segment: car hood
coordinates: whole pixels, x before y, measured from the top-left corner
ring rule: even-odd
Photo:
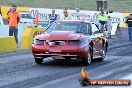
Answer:
[[[50,34],[43,34],[43,35],[36,37],[39,38],[41,40],[79,40],[81,36],[80,34],[77,34],[72,31],[53,31],[55,32],[51,32]]]

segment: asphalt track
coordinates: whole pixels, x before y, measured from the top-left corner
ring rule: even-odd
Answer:
[[[80,78],[81,74],[81,69],[83,66],[80,62],[73,60],[69,61],[63,60],[57,61],[59,60],[54,60],[51,58],[47,58],[45,59],[43,64],[41,65],[37,65],[34,61],[31,51],[27,51],[19,49],[16,53],[8,53],[0,54],[0,88],[83,88],[79,83],[78,79]],[[84,69],[88,71],[90,80],[91,79],[128,79],[132,80],[132,76],[128,76],[132,74],[132,41],[128,41],[127,31],[123,30],[121,35],[112,36],[112,39],[109,39],[109,45],[108,52],[106,56],[106,59],[102,62],[98,62],[94,61],[90,66],[86,66]],[[104,86],[93,86],[91,87],[85,87],[88,88],[108,88]],[[130,87],[118,87],[121,88],[132,88],[132,86]],[[117,88],[115,87],[107,87],[110,88]]]

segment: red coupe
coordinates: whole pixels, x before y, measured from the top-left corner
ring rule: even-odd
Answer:
[[[32,45],[32,51],[35,61],[37,64],[41,64],[42,63],[44,58],[51,57],[58,59],[79,59],[85,65],[89,65],[93,59],[98,59],[98,61],[103,61],[105,57],[107,50],[108,44],[107,40],[103,34],[101,33],[100,32],[98,28],[94,23],[79,21],[58,21],[53,23],[46,29],[46,30],[44,34],[39,35],[35,36],[34,41]]]

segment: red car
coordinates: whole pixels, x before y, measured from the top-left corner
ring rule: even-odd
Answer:
[[[91,63],[92,59],[97,59],[102,62],[105,57],[107,50],[108,44],[107,40],[102,33],[101,34],[98,28],[94,23],[79,21],[60,21],[52,23],[47,29],[46,29],[45,33],[37,36],[35,36],[34,41],[32,45],[32,51],[35,61],[37,64],[41,64],[42,63],[44,58],[49,57],[57,58],[62,57],[64,57],[60,59],[77,59],[81,60],[84,65],[88,65]]]

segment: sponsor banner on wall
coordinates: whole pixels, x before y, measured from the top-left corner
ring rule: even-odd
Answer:
[[[39,14],[39,19],[38,17],[39,21],[47,21],[49,16],[50,13],[51,15],[52,9],[42,8],[30,8],[29,10],[32,17],[32,18],[36,18],[37,11]],[[62,11],[64,10],[58,9],[54,10],[57,12],[55,12],[58,16],[59,18],[61,13],[62,14],[63,14]]]
[[[78,12],[77,14],[76,10],[68,10],[68,11],[70,14],[73,20],[81,20],[92,21],[96,23],[98,23],[97,16],[100,12],[98,11],[94,11],[80,10],[79,14]],[[24,11],[28,12],[29,11],[32,17],[32,18],[36,18],[37,11],[39,14],[39,21],[47,21],[49,16],[50,13],[51,15],[52,9],[44,8],[34,8],[22,7],[18,7],[18,11]],[[116,23],[119,23],[121,27],[122,26],[124,27],[125,25],[123,21],[126,16],[128,16],[129,13],[119,13],[116,12],[108,14],[112,17],[112,21]],[[7,20],[7,11],[8,11],[10,7],[6,6],[2,6],[1,11],[2,9],[2,18],[6,18]],[[58,18],[61,18],[63,15],[63,9],[55,9],[56,11],[57,16],[58,14]],[[2,25],[2,22],[1,23]]]
[[[68,10],[68,11],[70,14],[73,20],[83,20],[96,22],[97,20],[97,15],[101,12],[97,11],[92,11],[82,10],[78,13],[77,14],[76,10]],[[30,8],[29,10],[31,14],[32,17],[35,18],[38,11],[39,15],[39,21],[46,21],[48,19],[49,15],[50,14],[51,14],[52,9],[42,8]],[[122,17],[122,13],[119,13],[116,12],[108,14],[112,17],[112,21],[116,23],[119,23],[121,25],[123,20]],[[56,9],[56,13],[60,19],[63,15],[63,9]]]
[[[92,21],[96,23],[98,21],[97,18],[97,17],[100,12],[98,11],[82,11],[84,10],[80,11],[80,13],[85,14],[83,15],[85,19],[85,20],[90,21]],[[112,22],[117,23],[119,23],[121,26],[122,20],[123,22],[122,17],[122,13],[119,13],[115,12],[113,13],[109,13],[108,15],[112,17]],[[77,14],[75,13],[70,13],[73,14]],[[73,16],[72,14],[73,18],[75,15]]]

